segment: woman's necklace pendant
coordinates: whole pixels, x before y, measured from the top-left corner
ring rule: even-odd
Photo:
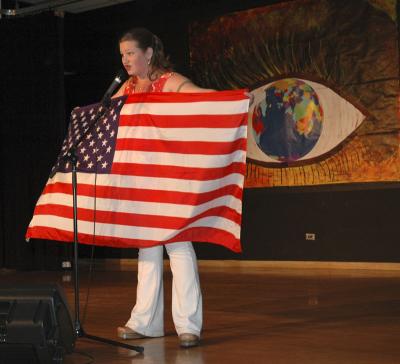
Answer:
[[[135,93],[138,93],[149,92],[150,86],[151,88],[151,83],[147,83],[142,85],[138,85],[136,82],[134,89]]]

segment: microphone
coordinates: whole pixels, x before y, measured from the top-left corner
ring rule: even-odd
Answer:
[[[121,69],[115,77],[111,84],[105,93],[101,101],[102,105],[109,107],[110,105],[111,98],[112,94],[119,85],[126,80],[127,77],[124,69]]]

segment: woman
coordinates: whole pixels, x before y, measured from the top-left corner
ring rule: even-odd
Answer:
[[[154,92],[209,92],[214,90],[205,89],[198,87],[185,77],[173,71],[170,64],[164,55],[163,46],[159,38],[144,28],[135,28],[125,33],[121,38],[119,43],[122,62],[130,78],[126,81],[114,96],[115,97],[133,93]],[[202,325],[202,299],[198,273],[196,256],[191,242],[179,242],[165,245],[170,261],[171,270],[173,275],[172,310],[174,324],[182,347],[191,347],[199,344]],[[136,304],[133,309],[130,318],[124,327],[119,327],[117,332],[119,337],[126,339],[149,337],[159,337],[164,335],[163,310],[164,306],[163,297],[163,246],[148,247],[139,249],[138,264],[138,280]]]

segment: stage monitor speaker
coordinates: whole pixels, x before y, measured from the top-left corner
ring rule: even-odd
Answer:
[[[72,352],[75,342],[76,335],[64,292],[58,284],[22,285],[0,286],[0,364],[61,364],[66,353]]]

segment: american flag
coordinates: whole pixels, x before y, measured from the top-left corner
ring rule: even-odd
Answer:
[[[76,146],[77,163],[78,239],[80,243],[119,247],[145,247],[183,241],[209,242],[219,244],[237,252],[241,251],[240,236],[243,185],[245,170],[248,100],[243,90],[206,93],[146,93],[113,99],[108,110],[99,104],[73,109],[69,129],[60,154],[49,179],[38,201],[26,237],[65,241],[73,241],[72,179],[71,164],[65,157],[71,147]]]

